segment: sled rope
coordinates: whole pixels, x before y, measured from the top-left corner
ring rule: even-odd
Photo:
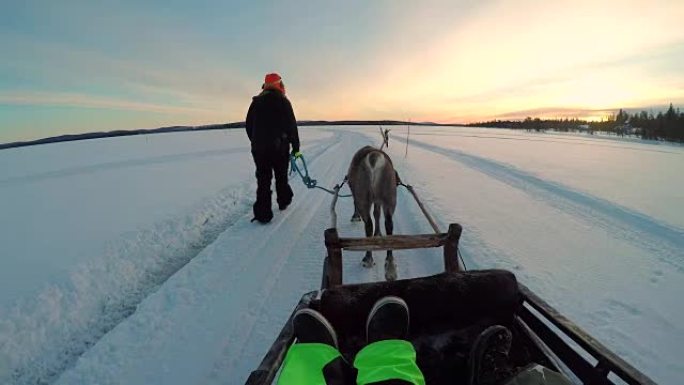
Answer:
[[[338,194],[336,191],[317,185],[317,180],[311,178],[309,175],[307,164],[303,156],[299,157],[301,160],[303,172],[297,164],[295,156],[290,156],[291,169],[290,174],[292,174],[296,171],[299,175],[301,177],[302,181],[307,188],[312,189],[316,188],[324,191],[332,195],[336,195],[340,197],[351,197],[351,194]],[[341,184],[337,184],[334,188],[335,190],[339,191],[346,181],[346,177],[345,179]]]

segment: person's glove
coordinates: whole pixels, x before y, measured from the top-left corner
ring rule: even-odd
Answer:
[[[298,159],[302,157],[302,153],[299,151],[292,151],[292,156],[296,159]]]

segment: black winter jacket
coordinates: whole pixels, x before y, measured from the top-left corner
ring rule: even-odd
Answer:
[[[290,101],[279,91],[274,90],[266,90],[254,97],[248,111],[246,119],[246,132],[251,142],[252,150],[257,152],[272,151],[286,151],[289,147],[288,143],[292,145],[292,149],[295,153],[300,150],[300,145],[296,121]]]

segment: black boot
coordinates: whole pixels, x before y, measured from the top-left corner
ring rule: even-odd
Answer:
[[[257,199],[253,206],[253,211],[254,217],[252,221],[256,220],[263,224],[269,223],[273,217],[273,213],[271,207],[271,190],[257,190]]]
[[[405,339],[408,334],[409,324],[409,310],[405,301],[398,297],[392,296],[386,296],[377,301],[370,312],[366,322],[367,340],[369,344],[377,341],[395,339]]]
[[[500,325],[494,325],[483,331],[477,338],[470,352],[468,365],[469,369],[469,385],[497,384],[511,376],[512,371],[508,362],[508,355],[511,347],[512,339],[512,334],[508,329]]]
[[[289,154],[287,150],[273,158],[273,168],[275,179],[275,185],[277,196],[277,202],[281,211],[286,209],[291,203],[294,195],[288,181]]]
[[[336,333],[329,321],[320,313],[307,307],[296,312],[292,321],[295,336],[299,343],[323,343],[338,348]]]

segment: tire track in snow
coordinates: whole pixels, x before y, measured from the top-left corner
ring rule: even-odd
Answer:
[[[297,263],[308,262],[308,267],[316,267],[308,271],[320,274],[323,259],[309,258],[303,261],[301,256],[293,255],[304,235],[309,234],[313,224],[318,224],[323,220],[319,215],[329,201],[331,196],[320,191],[308,191],[300,192],[301,196],[274,227],[266,227],[266,235],[254,234],[264,241],[258,246],[249,248],[253,254],[247,258],[269,257],[269,266],[256,266],[250,265],[249,272],[244,271],[245,275],[250,277],[248,281],[236,280],[233,285],[249,292],[254,299],[248,303],[238,321],[233,326],[227,339],[230,343],[221,354],[226,359],[225,366],[213,372],[233,373],[237,365],[241,364],[254,333],[257,320],[265,314],[266,303],[270,303],[274,288],[286,264],[293,260]],[[310,170],[313,175],[325,175],[327,179],[343,170],[339,163],[329,161],[324,170],[317,167]],[[326,152],[324,160],[328,160],[335,155],[339,155],[345,147],[338,142]],[[308,248],[312,248],[317,251],[323,249],[321,241],[313,241]],[[294,297],[304,293],[319,288],[315,286],[306,288],[301,292],[291,293]],[[323,229],[321,229],[316,238],[322,238]],[[256,267],[261,269],[256,272]],[[319,281],[318,276],[314,281]]]
[[[455,149],[449,149],[420,141],[412,140],[411,144],[458,162],[470,168],[543,200],[552,206],[569,213],[610,231],[614,237],[625,240],[652,253],[658,258],[680,272],[684,272],[684,262],[681,258],[684,247],[684,231],[662,223],[648,216],[600,198],[574,190],[566,186],[543,179],[509,165],[459,151]]]
[[[440,133],[421,132],[412,134],[416,136],[436,137],[435,136],[456,137],[473,138],[488,139],[518,141],[559,143],[581,145],[589,145],[599,147],[616,148],[626,150],[675,154],[679,152],[660,149],[637,147],[633,147],[626,145],[632,143],[631,141],[600,137],[588,138],[581,138],[565,137],[567,138],[555,137],[548,138],[515,136],[487,135],[465,134],[455,132],[451,133],[440,132]],[[615,145],[608,143],[600,143],[601,141],[605,142],[612,141]]]

